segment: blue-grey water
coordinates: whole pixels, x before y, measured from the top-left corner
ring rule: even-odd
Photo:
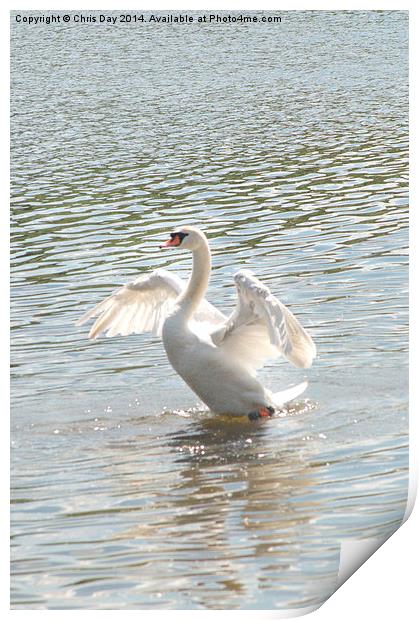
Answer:
[[[12,552],[12,607],[16,609],[286,609],[318,604],[334,592],[341,540],[388,536],[402,522],[407,496],[407,275],[408,21],[407,12],[320,12],[282,12],[282,23],[161,25],[155,24],[18,24],[11,14],[12,284]],[[261,373],[267,385],[278,390],[308,377],[310,388],[291,412],[258,424],[217,418],[203,408],[169,366],[161,343],[149,334],[88,341],[86,328],[73,325],[79,316],[120,285],[157,267],[168,267],[186,278],[191,265],[188,254],[158,251],[158,245],[179,222],[201,225],[209,236],[215,260],[208,298],[225,313],[234,307],[233,273],[241,267],[251,268],[299,318],[317,343],[318,356],[312,369],[303,372],[282,361],[269,363]]]

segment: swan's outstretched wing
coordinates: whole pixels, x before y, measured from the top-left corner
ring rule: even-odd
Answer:
[[[165,319],[173,308],[176,299],[183,289],[185,285],[184,281],[176,275],[164,269],[158,269],[147,275],[141,276],[132,282],[118,289],[111,295],[86,313],[77,321],[76,325],[81,325],[93,317],[98,317],[89,332],[89,338],[95,338],[104,332],[109,337],[119,335],[126,335],[150,331],[161,337],[162,327]],[[220,323],[226,319],[217,309],[205,300],[200,305],[194,316],[194,320],[201,322],[205,321],[215,325]]]
[[[316,348],[311,338],[292,313],[248,270],[240,270],[234,277],[238,295],[236,308],[227,320],[211,334],[213,342],[224,350],[226,354],[254,371],[261,367],[266,360],[282,355],[297,367],[304,368],[310,367],[316,354]]]

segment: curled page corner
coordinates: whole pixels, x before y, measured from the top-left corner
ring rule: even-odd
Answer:
[[[339,569],[336,589],[340,588],[368,559],[385,543],[388,537],[381,538],[371,538],[363,540],[354,539],[350,539],[341,543]]]
[[[410,470],[408,493],[404,515],[402,520],[397,528],[387,536],[378,538],[370,538],[362,540],[354,539],[349,539],[341,543],[340,552],[340,558],[336,590],[363,565],[391,536],[409,517],[413,509],[415,503],[417,492],[417,479]]]
[[[323,603],[321,601],[317,604],[299,608],[284,610],[277,610],[269,612],[266,612],[266,616],[261,614],[260,610],[257,616],[258,620],[265,618],[265,617],[270,620],[274,620],[286,618],[294,618],[303,616],[313,612],[320,608]]]

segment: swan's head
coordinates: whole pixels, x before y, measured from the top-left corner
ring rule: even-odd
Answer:
[[[192,226],[183,226],[176,229],[170,234],[170,238],[163,244],[159,246],[162,248],[178,247],[181,249],[192,251],[196,250],[204,244],[207,244],[206,238],[204,233],[196,227]]]

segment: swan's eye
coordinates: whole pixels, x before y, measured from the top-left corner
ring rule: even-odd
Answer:
[[[181,244],[183,240],[188,234],[183,232],[173,232],[175,233],[170,233],[170,236],[173,241],[176,239],[176,236],[179,240],[179,245]]]

